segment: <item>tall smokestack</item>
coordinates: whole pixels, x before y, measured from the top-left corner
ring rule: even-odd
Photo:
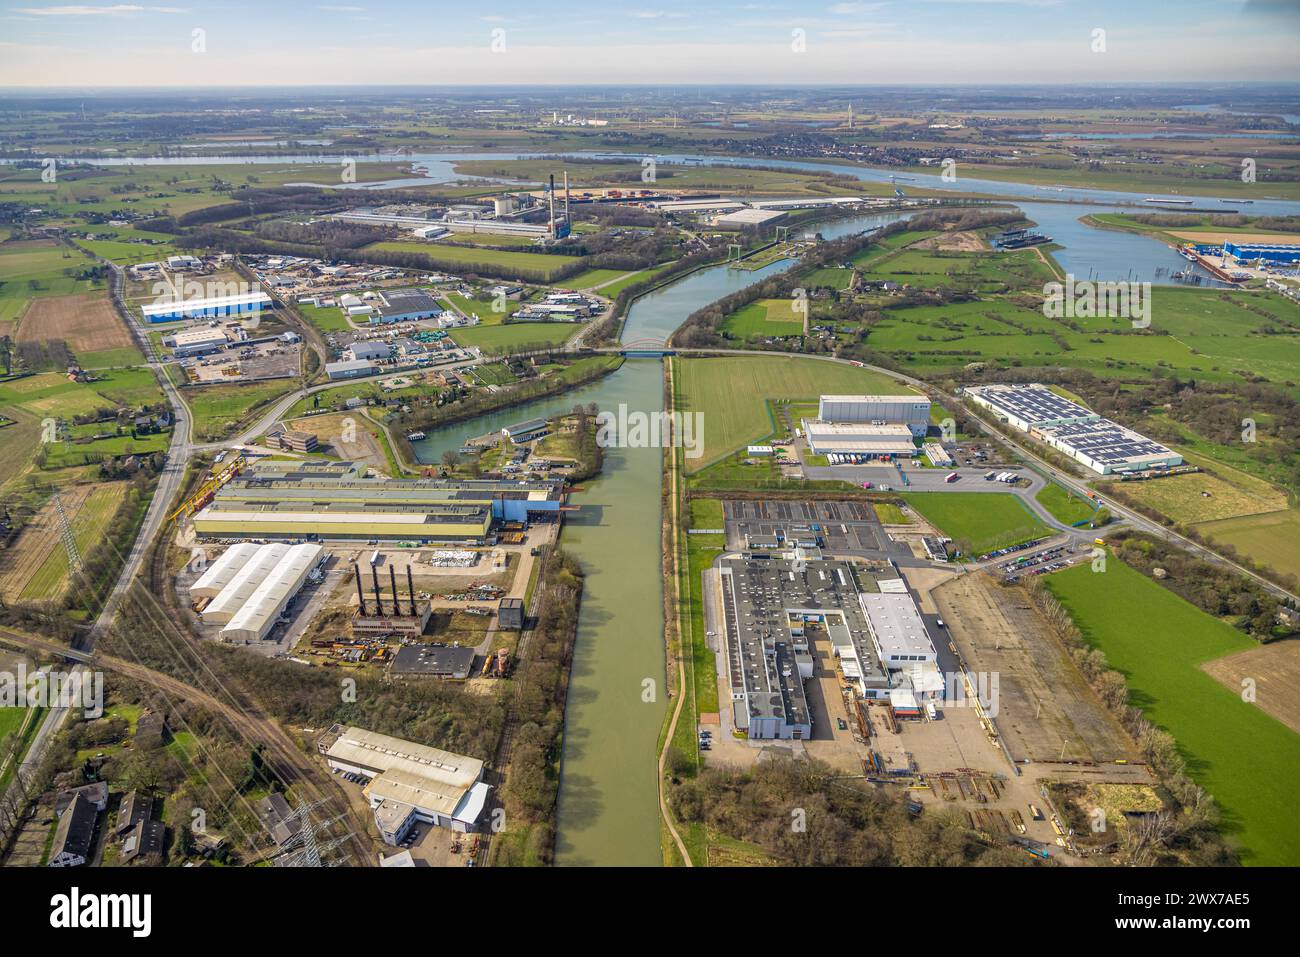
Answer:
[[[548,194],[549,204],[549,221],[550,237],[554,239],[557,235],[555,216],[555,182],[554,175],[550,173]]]
[[[372,583],[376,606],[376,614],[383,617],[383,607],[381,599],[379,583],[376,566],[372,563],[371,567],[372,573]]]
[[[406,573],[408,581],[408,590],[410,601],[410,613],[412,617],[417,615],[412,574],[409,563],[406,567]]]
[[[393,597],[393,611],[394,615],[400,614],[399,600],[398,598],[395,571],[395,567],[389,564],[390,578],[390,585]]]
[[[570,210],[570,194],[566,168],[563,174],[563,180],[565,193],[564,202],[564,221],[567,227],[571,229]]]
[[[364,598],[363,587],[360,578],[359,566],[353,561],[353,566],[359,603],[359,612],[361,616],[367,616],[366,604]]]

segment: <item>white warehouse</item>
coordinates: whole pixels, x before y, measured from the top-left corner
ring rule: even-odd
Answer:
[[[322,557],[323,549],[319,544],[305,543],[288,547],[283,561],[278,563],[262,580],[257,587],[222,630],[221,636],[224,640],[250,642],[262,640],[277,622],[279,617],[299,591]]]
[[[285,557],[290,547],[286,544],[275,543],[258,546],[258,551],[234,575],[229,582],[203,610],[201,616],[205,624],[227,624],[253,593],[261,582]]]
[[[240,542],[230,547],[210,565],[190,587],[189,592],[192,602],[204,598],[214,598],[229,585],[236,575],[253,557],[261,546],[251,542]]]
[[[923,437],[929,428],[930,404],[928,397],[914,395],[821,395],[819,403],[818,419],[825,422],[842,423],[902,424],[907,426],[914,437]]]

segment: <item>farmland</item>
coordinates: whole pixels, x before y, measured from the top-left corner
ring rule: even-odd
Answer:
[[[1047,577],[1048,586],[1070,613],[1086,639],[1106,655],[1110,665],[1128,678],[1131,700],[1154,722],[1175,736],[1191,777],[1212,795],[1223,810],[1225,834],[1239,845],[1245,864],[1294,866],[1300,862],[1300,833],[1292,825],[1295,793],[1300,783],[1300,736],[1257,706],[1243,701],[1239,690],[1226,688],[1203,670],[1211,661],[1258,646],[1239,631],[1210,617],[1113,557],[1101,574],[1084,564]]]
[[[241,385],[219,385],[184,388],[181,395],[192,412],[195,439],[199,441],[217,441],[231,434],[242,423],[248,420],[264,405],[285,394],[295,387],[294,380],[280,380],[272,382]]]
[[[1292,508],[1207,522],[1198,525],[1196,529],[1213,542],[1231,545],[1242,554],[1285,575],[1294,575],[1300,578],[1300,510]]]
[[[452,329],[451,334],[454,341],[462,347],[477,347],[490,354],[526,349],[532,346],[543,348],[560,345],[584,326],[578,323],[540,322],[520,322],[497,325],[482,325]]]
[[[905,501],[946,536],[952,538],[967,557],[974,557],[995,549],[1051,534],[1052,529],[1040,522],[1014,494],[964,492],[915,492],[903,494]]]
[[[64,340],[84,367],[93,368],[141,364],[145,359],[105,293],[91,293],[44,297],[31,302],[19,325],[16,338],[18,342]]]
[[[687,471],[696,471],[741,446],[770,434],[775,429],[767,405],[767,399],[813,399],[824,393],[897,393],[905,391],[892,378],[850,365],[789,357],[752,356],[676,359],[676,410],[704,413],[704,453],[699,459],[690,461]]]
[[[582,260],[577,257],[558,254],[554,255],[410,241],[385,241],[366,246],[367,251],[417,253],[427,258],[432,268],[445,268],[453,270],[471,269],[475,266],[490,266],[519,278],[547,281],[557,280],[560,272]]]
[[[803,333],[803,316],[795,310],[795,301],[788,299],[761,299],[744,307],[728,316],[722,327],[724,332],[740,338],[776,336],[797,336]]]
[[[46,503],[10,547],[0,557],[0,595],[9,600],[26,600],[39,601],[58,600],[66,587],[69,567],[67,555],[60,541],[59,524],[53,501]],[[93,486],[76,486],[63,492],[61,498],[79,550],[83,555],[101,538],[125,495],[126,483],[117,482]]]

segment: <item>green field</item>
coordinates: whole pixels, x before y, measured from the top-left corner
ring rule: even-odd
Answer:
[[[611,283],[598,290],[599,294],[610,299],[615,299],[623,289],[631,285],[640,283],[652,279],[665,270],[672,263],[666,263],[658,266],[632,273],[624,278]],[[567,280],[563,284],[571,282]]]
[[[841,267],[822,267],[801,275],[800,280],[806,288],[825,287],[840,290],[847,288],[853,273],[852,269]]]
[[[1300,335],[1285,323],[1300,323],[1300,308],[1280,296],[1258,292],[1156,287],[1150,297],[1151,332],[1134,333],[1128,318],[1049,319],[1037,305],[1015,302],[1009,295],[939,306],[901,306],[889,298],[882,299],[883,318],[868,328],[867,346],[895,358],[911,372],[934,373],[976,361],[1005,365],[1061,365],[1085,369],[1099,376],[1150,375],[1155,369],[1208,380],[1266,378],[1296,395],[1300,394]],[[927,275],[936,285],[944,277],[933,272],[911,275],[886,270],[885,278],[925,285]],[[909,250],[885,264],[893,268],[905,257],[919,268],[923,252]],[[1041,295],[1042,278],[1036,277],[1022,288]],[[872,269],[872,279],[884,275]]]
[[[182,390],[182,397],[191,410],[195,440],[200,441],[218,441],[233,433],[238,425],[249,421],[262,406],[297,387],[297,379],[283,379],[270,382],[239,385],[224,384],[186,388]]]
[[[576,290],[585,289],[617,279],[627,274],[628,270],[616,269],[602,269],[596,268],[578,274],[563,281],[562,285],[567,288],[571,288]]]
[[[1244,555],[1285,575],[1293,575],[1300,579],[1300,510],[1294,509],[1281,510],[1200,523],[1196,527],[1199,532],[1212,541],[1231,545]]]
[[[103,537],[106,529],[124,498],[126,486],[122,481],[97,486],[73,517],[70,525],[80,553],[84,557]],[[67,553],[61,546],[51,550],[41,565],[24,586],[19,599],[40,601],[57,600],[67,588],[69,569]]]
[[[1014,493],[995,493],[935,491],[903,493],[906,502],[956,544],[966,557],[973,558],[999,548],[1052,534],[1053,530],[1037,519]]]
[[[584,326],[579,323],[561,323],[523,322],[498,325],[482,325],[452,329],[449,334],[457,344],[463,347],[475,346],[490,354],[495,354],[517,350],[522,351],[527,347],[546,348],[560,345]]]
[[[797,357],[755,356],[751,357],[685,358],[675,359],[676,407],[680,411],[703,413],[704,454],[698,459],[688,460],[687,469],[693,473],[734,450],[772,433],[775,427],[766,403],[768,399],[814,400],[823,393],[903,394],[911,391],[890,377],[851,365]]]
[[[1047,585],[1072,615],[1087,640],[1105,653],[1111,666],[1127,676],[1133,703],[1142,708],[1148,718],[1175,736],[1191,777],[1213,796],[1223,811],[1225,833],[1240,846],[1245,863],[1256,865],[1293,866],[1300,864],[1300,830],[1294,823],[1295,796],[1300,786],[1300,736],[1203,672],[1198,665],[1228,654],[1259,646],[1239,631],[1210,617],[1112,556],[1104,573],[1095,573],[1085,564],[1046,577]]]
[[[308,304],[296,304],[295,307],[307,321],[323,332],[345,332],[352,329],[342,309],[336,306],[330,307],[319,307]]]
[[[1071,525],[1091,519],[1095,513],[1092,503],[1065,490],[1062,486],[1050,482],[1035,494],[1035,499],[1042,505],[1060,522]]]
[[[518,278],[552,281],[563,269],[581,261],[578,257],[557,254],[552,255],[529,252],[506,251],[473,247],[409,241],[384,241],[365,247],[368,251],[389,251],[421,254],[437,265],[454,271],[472,268],[475,264],[494,267]]]
[[[779,336],[797,336],[803,333],[803,316],[794,310],[794,301],[790,299],[761,299],[738,310],[727,317],[722,326],[724,334],[740,338]]]

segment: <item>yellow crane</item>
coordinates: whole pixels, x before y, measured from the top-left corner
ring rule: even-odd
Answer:
[[[169,521],[174,521],[181,517],[188,517],[211,501],[217,491],[227,482],[239,473],[245,463],[245,454],[241,449],[232,460],[224,465],[201,484],[192,496],[188,499],[169,516]]]

